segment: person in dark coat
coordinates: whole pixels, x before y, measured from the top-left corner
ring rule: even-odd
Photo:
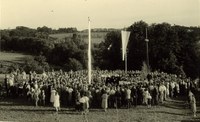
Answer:
[[[121,108],[121,92],[119,86],[116,92],[115,92],[116,106],[117,108]]]
[[[142,105],[143,99],[143,91],[141,86],[140,84],[137,88],[137,93],[138,97],[137,101],[138,105]]]
[[[8,83],[8,78],[6,74],[4,80],[4,81],[6,93],[7,97],[9,96],[9,92]]]
[[[156,85],[154,85],[154,88],[152,94],[152,105],[158,105],[158,86]]]
[[[137,90],[136,86],[134,85],[131,90],[132,104],[133,105],[136,107],[137,105],[137,101],[138,97]]]

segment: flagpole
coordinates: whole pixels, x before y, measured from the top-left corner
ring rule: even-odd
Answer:
[[[148,74],[150,70],[149,67],[150,69],[149,64],[149,57],[148,44],[149,40],[147,36],[147,27],[146,29],[146,40],[145,38],[146,46],[146,60],[148,72]]]
[[[125,73],[127,73],[127,50],[125,49],[126,50],[125,55]]]
[[[90,19],[88,16],[88,84],[91,84],[91,68],[92,70],[91,65],[91,30],[90,23]]]
[[[130,32],[125,30],[126,31],[122,30],[121,32],[122,42],[122,59],[124,62],[125,73],[127,73],[127,47],[129,40]]]

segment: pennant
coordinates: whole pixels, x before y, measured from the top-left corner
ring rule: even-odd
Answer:
[[[124,62],[126,51],[126,49],[128,44],[130,33],[129,31],[121,31],[122,43],[122,59]]]

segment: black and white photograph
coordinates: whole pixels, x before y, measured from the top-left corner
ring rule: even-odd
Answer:
[[[0,122],[200,122],[200,0],[0,0]]]

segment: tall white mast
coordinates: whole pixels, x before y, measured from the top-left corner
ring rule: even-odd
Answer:
[[[88,83],[91,84],[91,73],[92,69],[91,64],[92,66],[91,61],[91,30],[90,23],[90,19],[88,16]]]

